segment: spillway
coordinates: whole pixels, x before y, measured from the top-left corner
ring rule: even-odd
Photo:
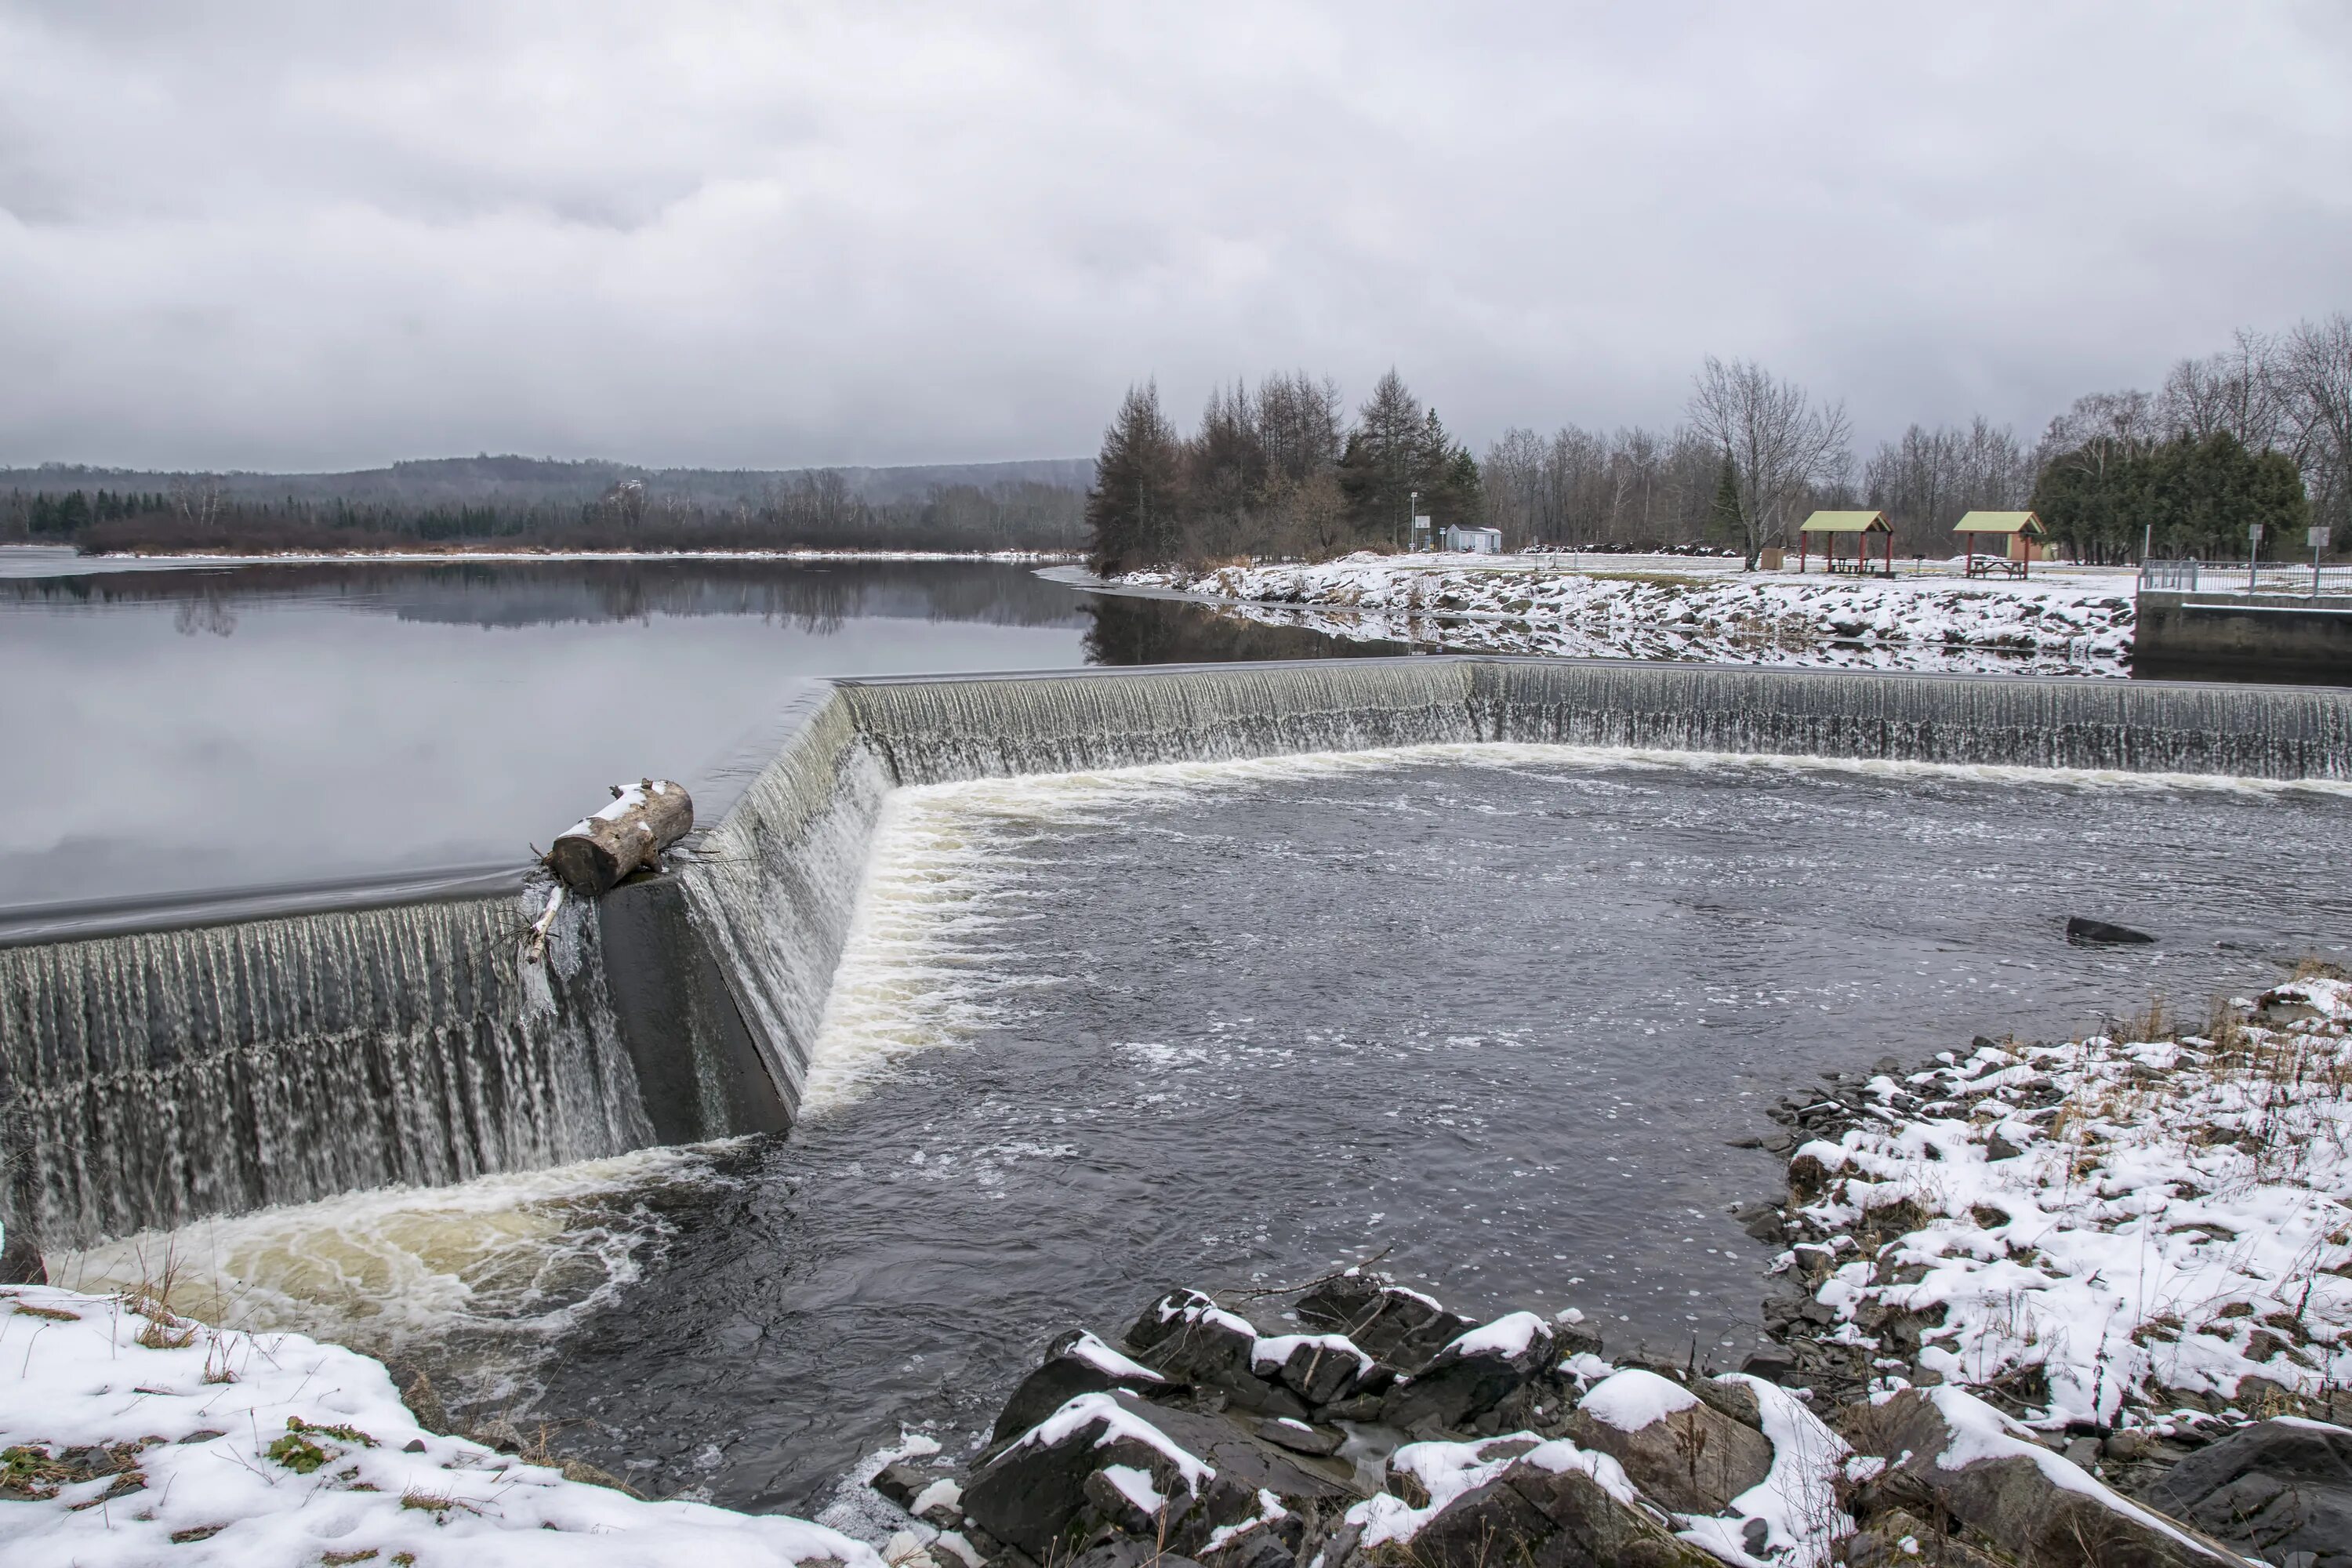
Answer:
[[[786,1125],[794,1114],[877,818],[892,788],[959,780],[1444,743],[1507,742],[2295,779],[2352,779],[2352,691],[1485,658],[1414,658],[818,683],[789,711],[763,761],[727,783],[724,808],[665,872],[565,911],[543,961],[522,952],[536,893],[349,908],[0,947],[0,1137],[7,1159],[0,1216],[55,1247],[391,1183],[434,1184]]]

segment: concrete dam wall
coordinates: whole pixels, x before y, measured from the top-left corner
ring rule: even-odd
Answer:
[[[526,956],[523,937],[544,890],[303,912],[163,930],[128,915],[120,932],[0,946],[0,1216],[53,1247],[386,1184],[433,1184],[788,1125],[795,1112],[878,816],[892,788],[989,776],[1492,741],[2335,780],[2352,778],[2352,690],[1475,658],[1414,658],[821,683],[785,714],[717,821],[697,832],[670,870],[564,910],[543,958]]]

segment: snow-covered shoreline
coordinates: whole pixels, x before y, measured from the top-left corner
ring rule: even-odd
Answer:
[[[1839,1111],[1829,1100],[1790,1160],[1787,1222],[1798,1241],[1775,1266],[1799,1290],[1791,1333],[1824,1350],[1846,1350],[1877,1391],[1953,1383],[1979,1390],[2036,1426],[2173,1430],[2182,1423],[2287,1414],[2352,1382],[2352,982],[2314,974],[2233,1002],[2195,1030],[2166,1026],[2159,1013],[2082,1040],[2055,1044],[1979,1043],[1921,1072],[1877,1075]]]
[[[796,1519],[743,1514],[689,1501],[645,1501],[563,1462],[537,1463],[421,1426],[378,1361],[297,1334],[213,1330],[137,1294],[96,1295],[39,1286],[0,1287],[0,1533],[12,1568],[93,1568],[149,1563],[454,1565],[694,1564],[696,1568],[762,1568],[828,1559],[850,1568],[883,1568],[880,1556],[853,1538]]]
[[[1628,571],[1599,559],[1579,571],[1560,571],[1555,562],[1475,564],[1442,558],[1427,562],[1363,552],[1324,563],[1129,573],[1111,585],[1202,598],[1251,618],[1302,625],[1350,639],[1436,643],[1452,649],[1570,657],[1619,657],[1919,670],[1990,670],[2118,677],[2127,674],[2135,609],[2127,580],[2110,574],[2050,574],[2022,582],[1917,576],[1880,579],[1729,572],[1714,563],[1676,563],[1662,570]]]

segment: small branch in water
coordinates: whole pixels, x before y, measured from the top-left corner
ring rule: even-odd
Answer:
[[[564,900],[567,889],[560,884],[551,891],[546,908],[541,918],[529,928],[530,934],[524,948],[524,955],[529,962],[537,963],[543,962],[546,945],[553,923]]]
[[[1255,1299],[1299,1294],[1354,1271],[1369,1268],[1385,1258],[1393,1248],[1393,1242],[1355,1263],[1299,1284],[1283,1287],[1243,1289],[1233,1289],[1216,1290],[1210,1293],[1215,1298]]]

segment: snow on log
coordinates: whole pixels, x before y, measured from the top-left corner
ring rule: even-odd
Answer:
[[[693,809],[688,792],[675,782],[645,779],[635,785],[612,786],[613,803],[556,837],[543,861],[572,890],[585,897],[601,894],[640,868],[657,868],[660,852],[684,837],[693,826]]]

